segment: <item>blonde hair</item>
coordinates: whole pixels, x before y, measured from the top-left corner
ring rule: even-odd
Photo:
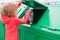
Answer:
[[[3,7],[1,14],[3,16],[9,16],[7,17],[17,16],[17,6],[15,4],[9,3]]]

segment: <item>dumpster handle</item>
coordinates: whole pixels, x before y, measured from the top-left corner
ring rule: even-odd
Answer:
[[[56,31],[60,31],[60,29],[56,29],[48,28],[45,26],[41,26],[39,27],[50,29],[48,30]]]

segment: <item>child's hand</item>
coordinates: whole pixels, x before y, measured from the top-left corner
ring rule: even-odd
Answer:
[[[20,5],[21,7],[22,1],[23,0],[21,0],[19,1],[18,2],[16,5],[17,5],[17,9]]]
[[[27,17],[29,14],[30,16],[31,10],[28,10],[26,13]]]

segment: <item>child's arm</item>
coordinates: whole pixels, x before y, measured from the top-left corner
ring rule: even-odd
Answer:
[[[22,2],[22,0],[16,4],[17,7],[21,6]]]
[[[16,24],[26,24],[29,18],[31,10],[29,10],[28,12],[27,10],[25,17],[24,15],[24,19],[20,19],[16,18],[15,19]]]

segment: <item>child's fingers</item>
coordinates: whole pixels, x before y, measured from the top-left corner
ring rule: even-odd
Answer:
[[[28,10],[26,13],[26,15],[30,15],[31,11],[32,10]]]

